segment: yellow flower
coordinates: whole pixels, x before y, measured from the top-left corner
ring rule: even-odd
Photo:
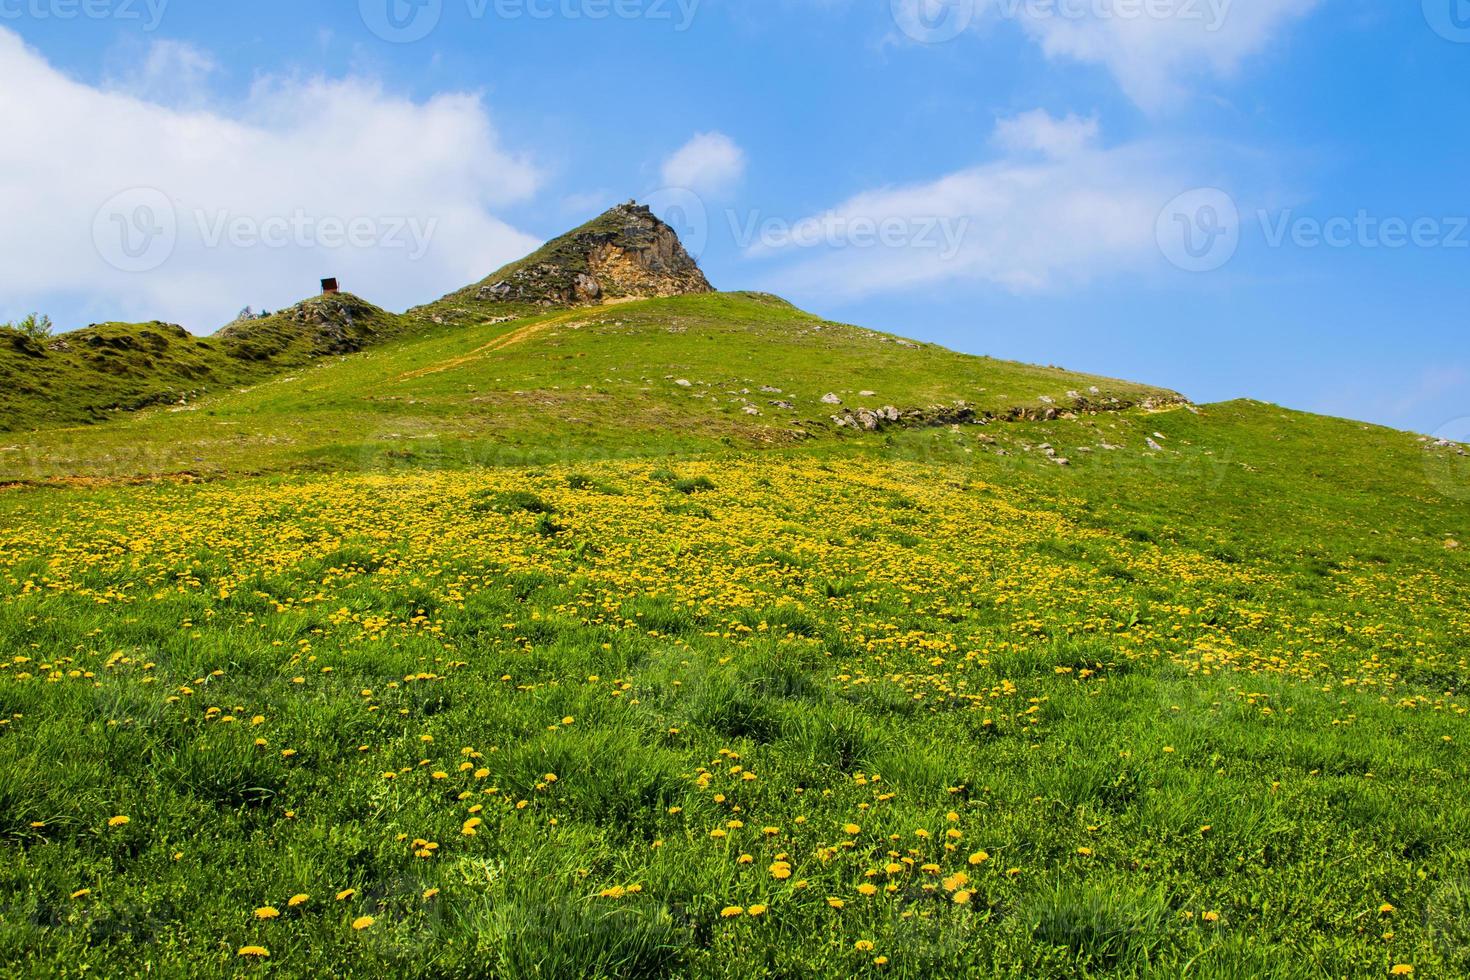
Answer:
[[[1397,964],[1390,969],[1390,975],[1401,976],[1412,975],[1414,972],[1414,966],[1407,964]]]
[[[1213,923],[1218,921],[1220,917],[1218,912],[1212,911],[1205,911],[1201,916],[1202,921]]]
[[[744,914],[744,909],[739,906],[727,906],[720,913],[721,918],[731,918],[738,917]]]
[[[843,826],[844,832],[850,835],[858,835],[861,831],[861,826],[852,823],[848,823]]]
[[[1378,911],[1382,915],[1388,915],[1397,910],[1392,904],[1385,902],[1380,906]]]
[[[117,827],[126,825],[130,823],[130,817],[123,815],[117,815],[108,819],[107,824],[110,827]]]
[[[572,726],[575,722],[575,718],[572,716],[565,716],[560,723],[564,726]]]
[[[265,906],[255,909],[254,914],[255,918],[262,920],[269,920],[279,917],[280,913],[276,908],[269,906]]]
[[[970,855],[967,862],[973,866],[981,864],[989,859],[988,853],[982,850]]]
[[[1077,849],[1077,854],[1085,857],[1094,855],[1092,849],[1084,846]]]
[[[88,888],[83,888],[71,893],[70,898],[74,900],[84,897],[90,894],[91,890]]]
[[[770,866],[769,870],[773,878],[780,880],[785,880],[791,877],[792,872],[790,865],[784,862],[775,862]]]
[[[265,958],[269,956],[269,952],[265,947],[257,945],[247,945],[240,948],[237,955],[245,957]]]
[[[865,897],[870,897],[878,892],[878,888],[874,884],[864,882],[857,887],[858,893]]]
[[[335,899],[338,901],[342,901],[347,900],[356,895],[355,889],[348,888],[341,891],[336,894]]]
[[[865,940],[859,940],[854,943],[854,949],[861,952],[866,952],[871,951],[875,948],[875,944],[872,941],[863,939]]]
[[[429,888],[423,892],[422,896],[425,901],[432,899],[440,894],[440,889],[436,887],[437,888]]]
[[[828,897],[826,900],[829,907],[836,909],[841,909],[846,905],[842,899],[834,897]]]
[[[971,901],[972,893],[967,890],[959,890],[954,893],[951,900],[956,904],[967,904]]]
[[[364,915],[355,919],[352,923],[352,928],[359,931],[369,928],[374,924],[375,920],[372,916],[368,916]]]
[[[293,908],[306,903],[309,899],[309,895],[302,893],[294,895],[288,900],[287,905]]]
[[[752,917],[758,917],[764,914],[767,910],[767,906],[763,904],[756,904],[751,906],[747,910],[747,914]]]

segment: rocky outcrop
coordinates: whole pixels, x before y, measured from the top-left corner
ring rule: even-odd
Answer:
[[[585,225],[550,242],[529,257],[504,268],[480,283],[447,297],[440,303],[457,302],[524,304],[548,307],[592,305],[626,299],[651,298],[713,292],[712,286],[682,244],[676,232],[644,206],[631,202],[614,208]]]

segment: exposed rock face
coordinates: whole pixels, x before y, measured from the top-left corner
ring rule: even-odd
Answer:
[[[617,206],[591,222],[551,242],[523,260],[506,267],[458,296],[484,302],[528,303],[543,306],[571,306],[595,304],[622,299],[653,298],[714,291],[671,227],[654,216],[649,208],[632,203]]]

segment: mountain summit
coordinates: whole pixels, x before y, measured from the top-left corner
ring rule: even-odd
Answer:
[[[630,201],[551,241],[532,254],[501,269],[477,283],[451,294],[421,310],[439,319],[460,319],[530,307],[567,307],[710,292],[714,290],[673,229],[644,206]]]

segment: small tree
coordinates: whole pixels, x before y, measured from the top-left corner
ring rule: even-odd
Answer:
[[[48,339],[52,334],[54,328],[51,319],[45,314],[32,313],[18,322],[3,324],[7,328],[37,341]]]

